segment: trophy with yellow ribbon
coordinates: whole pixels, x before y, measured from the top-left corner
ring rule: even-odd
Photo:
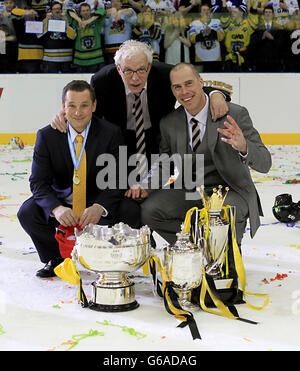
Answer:
[[[180,232],[176,234],[177,240],[173,246],[168,246],[164,248],[164,262],[170,281],[173,281],[175,291],[179,296],[178,301],[181,309],[193,312],[200,310],[199,306],[195,305],[190,302],[190,296],[191,290],[201,285],[203,260],[202,248],[190,242],[190,234],[184,231],[184,226],[183,224]]]
[[[197,188],[201,196],[204,208],[200,211],[199,226],[203,239],[204,253],[206,261],[206,272],[215,279],[223,277],[224,275],[222,268],[224,264],[228,235],[229,225],[229,221],[225,219],[222,213],[224,213],[223,204],[229,190],[229,186],[225,188],[225,194],[223,194],[221,184],[218,188],[214,188],[211,196],[208,196],[203,186]]]

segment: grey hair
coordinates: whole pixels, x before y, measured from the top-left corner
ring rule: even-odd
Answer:
[[[116,65],[120,65],[121,60],[127,58],[132,58],[142,53],[146,56],[148,63],[151,64],[153,60],[152,51],[150,47],[146,43],[135,40],[127,40],[121,45],[115,54],[114,59]]]

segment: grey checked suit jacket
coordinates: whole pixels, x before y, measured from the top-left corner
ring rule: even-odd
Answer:
[[[268,150],[262,142],[259,133],[253,126],[252,121],[246,108],[233,103],[228,103],[229,109],[228,114],[234,118],[239,126],[242,130],[247,142],[248,153],[245,164],[241,159],[240,154],[227,143],[221,141],[221,134],[218,133],[217,128],[225,128],[226,115],[213,123],[210,112],[208,115],[206,128],[207,132],[209,149],[218,172],[231,189],[237,192],[248,204],[249,208],[250,232],[252,238],[260,225],[259,216],[263,215],[259,196],[251,177],[249,167],[261,173],[267,173],[271,166],[271,156]],[[188,140],[187,135],[187,121],[184,108],[181,106],[163,118],[160,124],[161,137],[160,148],[160,154],[166,153],[168,156],[177,153],[183,156],[186,152],[187,144]]]

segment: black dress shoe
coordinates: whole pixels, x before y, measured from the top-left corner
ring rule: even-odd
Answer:
[[[56,275],[54,272],[54,268],[60,264],[65,259],[63,259],[60,257],[56,257],[51,260],[41,269],[37,271],[36,276],[42,278],[46,278],[55,277]]]

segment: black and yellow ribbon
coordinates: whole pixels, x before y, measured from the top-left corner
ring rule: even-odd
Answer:
[[[190,331],[193,339],[201,339],[201,337],[195,320],[192,313],[183,309],[180,305],[178,299],[178,295],[174,289],[174,283],[170,279],[167,273],[166,267],[163,266],[158,256],[152,255],[149,260],[150,270],[152,274],[154,282],[157,283],[156,287],[158,295],[162,297],[164,301],[164,305],[167,312],[172,315],[181,322],[177,327],[183,328],[189,326]],[[161,274],[162,282],[156,279],[157,270]]]
[[[61,281],[65,281],[73,285],[78,285],[79,287],[78,297],[82,307],[87,307],[88,305],[88,301],[85,294],[82,286],[82,282],[80,274],[75,264],[72,259],[68,258],[66,258],[66,259],[54,269],[55,274],[63,280]]]
[[[239,289],[243,292],[243,296],[245,301],[250,308],[257,310],[261,310],[268,304],[269,300],[269,294],[252,293],[245,290],[246,284],[246,274],[239,247],[236,241],[235,232],[235,215],[231,206],[227,205],[222,207],[222,213],[223,211],[222,219],[229,222],[230,226],[229,231],[229,235],[227,241],[226,248],[224,256],[225,266],[225,276],[227,276],[229,272],[228,255],[229,248],[232,247],[235,269],[240,285]],[[194,214],[197,209],[199,217],[199,222],[200,226],[206,225],[204,239],[207,240],[209,235],[209,216],[207,208],[198,209],[195,207],[187,211],[185,221],[184,231],[191,232],[192,228],[192,223],[191,223],[193,212]],[[264,297],[265,300],[262,306],[255,306],[247,301],[245,297],[247,295],[259,297]],[[194,237],[194,233],[191,233],[192,240]],[[194,241],[195,244],[198,241]]]
[[[199,304],[202,309],[207,312],[217,315],[223,316],[229,319],[235,319],[249,323],[253,324],[257,324],[257,322],[246,319],[240,317],[236,308],[233,304],[225,301],[220,298],[214,282],[213,278],[205,273],[205,267],[203,267],[203,274],[200,293],[200,299]],[[217,309],[212,309],[207,307],[205,303],[205,299],[207,292],[212,300],[216,308]]]

